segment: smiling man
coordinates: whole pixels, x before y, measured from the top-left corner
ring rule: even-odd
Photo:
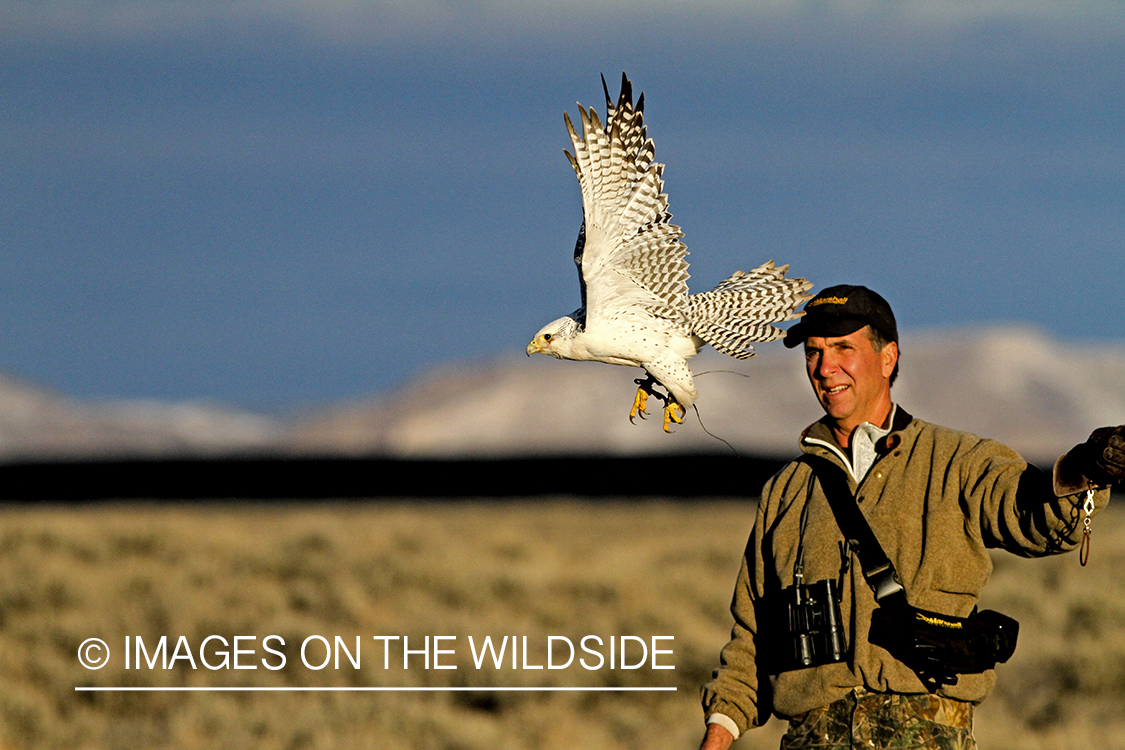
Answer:
[[[862,423],[884,424],[892,409],[890,387],[897,375],[898,361],[897,327],[889,306],[880,296],[863,287],[836,287],[810,301],[806,307],[806,320],[794,326],[785,339],[786,347],[799,345],[803,337],[808,375],[818,400],[825,411],[838,444],[847,448],[852,431]]]
[[[999,443],[918,420],[894,403],[890,392],[899,370],[898,330],[892,310],[884,298],[861,285],[827,288],[807,303],[804,318],[786,334],[786,347],[804,346],[808,379],[826,416],[801,434],[802,454],[765,485],[731,605],[734,625],[719,668],[702,692],[707,728],[702,748],[722,748],[773,714],[790,721],[782,750],[872,748],[932,750],[974,748],[971,711],[993,689],[995,663],[1005,661],[1014,649],[1018,624],[997,612],[977,612],[977,603],[991,571],[989,547],[1000,547],[1026,557],[1069,551],[1083,544],[1082,522],[1109,502],[1109,486],[1125,478],[1125,427],[1102,428],[1057,461],[1051,478]]]

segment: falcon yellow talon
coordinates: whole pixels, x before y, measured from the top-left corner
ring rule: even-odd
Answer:
[[[639,388],[631,411],[629,416],[630,422],[635,424],[634,418],[638,416],[642,419],[645,419],[648,395],[644,388]]]
[[[665,408],[664,413],[665,415],[663,428],[665,432],[671,434],[672,432],[669,428],[671,423],[682,424],[683,418],[686,413],[682,406],[678,402],[671,401]],[[680,413],[677,415],[676,410]]]

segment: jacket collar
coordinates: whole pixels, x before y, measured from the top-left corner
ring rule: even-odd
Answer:
[[[837,444],[827,416],[806,428],[801,434],[800,443],[803,452],[813,454],[830,454],[848,473],[856,484],[861,481],[856,475],[848,452]],[[892,411],[891,426],[890,432],[876,443],[876,451],[881,456],[891,451],[901,443],[903,438],[902,433],[914,422],[914,418],[906,410],[895,404]]]

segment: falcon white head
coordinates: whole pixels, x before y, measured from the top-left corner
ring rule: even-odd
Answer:
[[[529,356],[534,353],[539,353],[552,356],[558,359],[575,359],[574,342],[579,333],[579,324],[573,317],[565,316],[542,327],[525,349]]]

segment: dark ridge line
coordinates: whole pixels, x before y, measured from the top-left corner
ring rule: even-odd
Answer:
[[[634,457],[567,455],[481,459],[420,459],[252,456],[168,459],[120,458],[102,460],[30,461],[0,464],[0,502],[75,502],[117,500],[173,500],[182,502],[228,500],[349,500],[386,498],[428,500],[484,498],[542,498],[562,496],[585,498],[660,498],[686,500],[727,497],[753,497],[787,459],[699,454],[677,454]]]

